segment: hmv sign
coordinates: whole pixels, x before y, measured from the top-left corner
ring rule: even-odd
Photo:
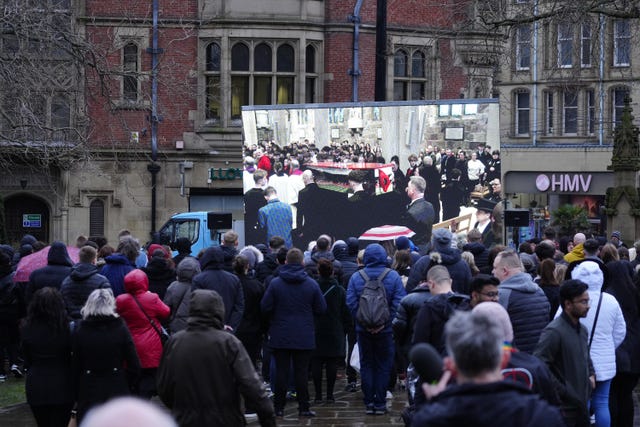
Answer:
[[[539,191],[544,192],[548,191],[555,192],[586,193],[590,191],[593,175],[591,174],[551,173],[553,174],[539,174],[536,178],[536,187]]]

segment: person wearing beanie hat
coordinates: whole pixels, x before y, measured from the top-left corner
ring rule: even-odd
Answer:
[[[395,241],[395,245],[397,250],[407,250],[411,249],[410,239],[405,236],[398,236]]]
[[[346,242],[346,243],[348,247],[349,251],[348,253],[351,258],[352,256],[354,261],[355,261],[359,250],[359,239],[355,237],[349,237]]]
[[[610,243],[612,243],[617,248],[622,247],[626,247],[626,246],[622,240],[620,231],[613,231],[611,235]]]
[[[590,260],[585,260],[574,268],[571,274],[572,280],[580,280],[588,285],[588,293],[592,308],[588,312],[586,316],[579,321],[586,327],[590,337],[595,321],[595,331],[590,349],[590,356],[595,370],[596,386],[591,398],[591,407],[595,409],[596,425],[610,425],[609,398],[609,392],[612,378],[616,375],[616,349],[622,342],[626,335],[626,323],[620,305],[614,296],[602,291],[604,280],[604,274],[598,263]],[[600,308],[596,323],[595,318],[598,304]]]
[[[189,304],[191,297],[192,278],[201,272],[200,264],[196,258],[190,257],[186,257],[177,265],[176,270],[177,280],[171,283],[167,289],[163,301],[171,310],[171,314],[168,320],[169,326],[169,330],[174,334],[186,328],[189,312]]]
[[[440,228],[433,231],[431,242],[431,252],[417,260],[412,267],[406,287],[407,291],[410,291],[418,285],[427,274],[427,272],[432,264],[438,264],[446,267],[453,281],[452,285],[453,291],[466,295],[470,295],[470,285],[472,278],[470,267],[461,257],[461,251],[452,246],[453,234],[446,228]]]

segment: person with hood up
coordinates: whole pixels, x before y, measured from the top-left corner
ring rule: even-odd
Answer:
[[[242,255],[246,257],[249,263],[248,265],[249,269],[247,275],[253,278],[257,277],[256,276],[256,269],[258,264],[263,261],[264,257],[263,253],[256,247],[251,245],[246,245],[241,251],[240,249],[239,255]]]
[[[591,397],[591,406],[594,410],[597,426],[608,427],[611,423],[609,405],[609,393],[612,380],[616,374],[616,349],[623,341],[626,335],[626,323],[620,305],[614,296],[602,291],[604,280],[604,275],[598,263],[586,259],[571,272],[572,279],[581,281],[587,284],[589,297],[592,308],[588,312],[580,321],[587,329],[589,337],[593,336],[590,347],[590,355],[595,371],[596,385]],[[598,311],[597,321],[595,318]]]
[[[273,278],[261,302],[261,310],[270,320],[269,337],[269,345],[273,352],[276,370],[274,405],[277,416],[283,416],[286,399],[287,384],[291,361],[293,366],[298,405],[299,417],[312,417],[316,414],[309,409],[309,394],[307,386],[309,366],[312,352],[316,345],[315,336],[314,315],[323,314],[328,307],[317,282],[310,278],[304,269],[302,251],[293,247],[287,252],[285,264],[279,270],[278,276]]]
[[[426,276],[427,272],[432,265],[441,265],[447,268],[453,281],[452,286],[454,292],[460,293],[466,295],[470,295],[470,285],[472,278],[471,270],[468,264],[462,259],[460,250],[456,248],[452,247],[453,234],[446,228],[442,228],[432,231],[431,252],[418,260],[411,269],[408,281],[406,287],[407,291],[411,291]]]
[[[199,289],[192,292],[189,307],[188,327],[173,336],[167,342],[158,373],[158,390],[161,400],[169,408],[181,427],[198,427],[203,426],[216,427],[241,426],[246,424],[240,402],[242,397],[247,405],[252,405],[256,409],[261,427],[276,427],[273,406],[266,389],[256,372],[244,347],[236,337],[224,331],[225,307],[221,296],[215,291]]]
[[[79,262],[73,266],[68,277],[64,279],[61,285],[60,290],[65,302],[65,306],[69,316],[73,320],[78,320],[82,318],[81,309],[86,302],[88,297],[94,290],[99,289],[107,288],[111,291],[111,285],[107,278],[99,273],[95,264],[97,255],[97,251],[92,246],[83,246],[79,252]]]
[[[529,353],[533,352],[543,330],[549,321],[550,304],[544,292],[533,280],[530,274],[524,272],[524,267],[518,254],[512,250],[505,250],[498,254],[493,263],[493,275],[500,281],[499,290],[499,303],[507,310],[513,326],[514,334],[514,345],[522,351]]]
[[[125,292],[124,285],[124,277],[131,271],[135,269],[135,263],[139,253],[140,247],[136,240],[129,236],[124,236],[120,241],[115,253],[105,258],[105,264],[99,272],[109,280],[115,297]]]
[[[116,310],[126,323],[134,342],[142,370],[136,394],[141,397],[149,399],[156,394],[156,370],[159,365],[163,348],[159,332],[162,322],[170,315],[170,308],[161,301],[157,294],[149,292],[149,280],[143,271],[136,269],[127,274],[124,279],[125,293],[116,298]]]
[[[350,278],[352,274],[358,270],[358,265],[355,258],[349,255],[349,248],[347,244],[342,240],[337,240],[334,244],[332,248],[332,252],[335,259],[341,263],[342,271],[341,279],[340,280],[340,284],[346,289]]]
[[[190,257],[192,251],[191,246],[192,244],[189,238],[185,237],[181,237],[176,239],[175,246],[175,250],[179,253],[173,258],[174,266],[178,266],[181,261],[186,257]]]
[[[73,263],[68,254],[66,245],[61,242],[57,241],[52,243],[47,256],[47,265],[35,270],[30,274],[25,293],[25,300],[28,305],[34,293],[38,290],[44,287],[52,287],[59,290],[64,279],[70,274]]]
[[[163,301],[166,305],[170,307],[171,313],[169,320],[169,329],[171,333],[175,333],[186,328],[189,312],[189,304],[192,285],[192,279],[202,271],[198,260],[192,257],[185,257],[178,265],[176,269],[177,279],[168,288]]]
[[[406,294],[402,281],[398,273],[388,268],[387,253],[381,245],[376,243],[370,245],[365,249],[363,261],[365,265],[363,271],[372,281],[387,272],[382,281],[384,287],[390,316],[388,321],[381,330],[374,332],[366,329],[356,321],[356,330],[360,356],[362,387],[367,415],[386,414],[386,394],[394,358],[394,348],[391,321],[395,318],[400,301]],[[358,310],[360,297],[363,292],[366,281],[361,272],[352,275],[348,285],[347,294],[347,306],[355,320]]]
[[[30,254],[34,252],[33,245],[38,241],[35,237],[29,234],[25,234],[20,241],[19,250],[13,253],[12,265],[17,265],[21,258]]]
[[[148,253],[150,256],[149,260],[146,266],[141,269],[145,272],[149,280],[149,290],[163,299],[167,288],[176,279],[175,269],[169,253],[164,247],[158,244],[151,244],[148,249]]]
[[[219,293],[224,302],[225,310],[225,327],[235,332],[240,324],[244,311],[244,297],[240,280],[233,274],[223,270],[224,260],[224,252],[218,247],[210,247],[205,252],[200,260],[202,272],[193,278],[192,290],[201,289],[207,289],[214,290]]]

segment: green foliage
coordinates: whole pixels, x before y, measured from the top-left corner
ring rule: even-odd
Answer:
[[[564,236],[569,236],[579,232],[584,232],[590,230],[590,225],[587,212],[583,207],[569,204],[565,204],[552,212],[553,221],[551,225],[557,227],[558,233]]]
[[[6,381],[0,384],[0,408],[26,402],[25,389],[25,382],[24,378],[19,379],[13,378],[13,375],[8,375]]]

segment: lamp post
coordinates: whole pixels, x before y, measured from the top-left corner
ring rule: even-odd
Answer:
[[[151,54],[152,61],[151,78],[151,114],[150,118],[151,136],[151,163],[147,166],[147,170],[151,173],[151,228],[150,235],[153,240],[156,230],[157,202],[157,192],[156,188],[157,182],[157,175],[162,168],[156,163],[157,159],[158,146],[157,142],[158,138],[158,124],[161,119],[158,115],[158,91],[157,70],[159,61],[158,59],[159,55],[163,50],[158,47],[159,32],[158,27],[159,0],[152,0],[152,46],[146,50]]]

